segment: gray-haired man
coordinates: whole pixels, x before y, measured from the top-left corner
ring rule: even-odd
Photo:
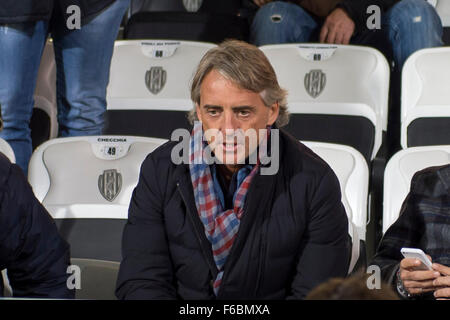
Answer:
[[[173,151],[178,142],[169,142],[150,154],[142,165],[138,184],[134,191],[129,210],[129,218],[123,234],[123,259],[120,269],[116,293],[120,299],[302,299],[315,286],[331,277],[346,276],[350,254],[347,217],[341,202],[341,195],[338,180],[329,166],[309,149],[283,131],[273,135],[288,119],[284,90],[279,87],[274,70],[262,52],[254,46],[238,41],[228,41],[208,51],[199,64],[190,89],[196,111],[190,115],[201,121],[196,123],[187,148],[189,163],[174,164]],[[263,169],[271,164],[264,161],[263,144],[279,146],[268,150],[279,153],[279,166],[275,173],[265,175]],[[203,155],[210,153],[214,161],[207,163]],[[247,132],[266,132],[262,135]],[[240,141],[238,132],[243,132]]]

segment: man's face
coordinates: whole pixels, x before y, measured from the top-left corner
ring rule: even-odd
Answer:
[[[200,88],[200,105],[196,105],[197,116],[202,123],[208,142],[216,157],[220,162],[226,164],[229,169],[234,171],[235,165],[247,157],[250,153],[254,151],[259,141],[259,130],[271,125],[275,122],[278,116],[279,107],[277,102],[269,108],[265,105],[259,93],[253,92],[239,87],[231,81],[222,76],[218,71],[212,70],[204,78]],[[224,140],[218,141],[216,134],[213,139],[206,132],[211,129],[218,130],[221,134]],[[245,139],[235,138],[237,131],[237,136],[242,137],[242,133],[246,134]],[[256,135],[249,134],[249,129],[253,129]],[[245,146],[242,144],[245,140]]]

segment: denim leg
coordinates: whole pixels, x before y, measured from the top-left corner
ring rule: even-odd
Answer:
[[[442,37],[443,31],[441,21],[434,8],[427,2],[423,0],[402,0],[391,8],[383,17],[381,26],[387,30],[389,39],[392,45],[394,60],[398,70],[402,69],[404,63],[409,56],[416,51],[425,48],[443,46]]]
[[[66,22],[61,19],[55,21],[52,30],[57,68],[57,93],[59,136],[97,135],[101,134],[104,122],[104,114],[106,107],[106,90],[109,80],[109,73],[114,44],[122,18],[129,5],[130,0],[116,0],[114,3],[77,30],[67,31]]]
[[[250,30],[250,42],[257,46],[269,44],[307,42],[309,41],[314,30],[318,28],[318,23],[306,11],[296,4],[286,2],[276,1],[262,6],[257,12],[252,23]]]
[[[25,174],[27,174],[28,164],[32,151],[31,137],[29,125],[32,113],[34,103],[33,96],[41,57],[47,34],[48,24],[42,21],[36,22],[0,25],[0,46],[1,50],[0,59],[0,102],[2,115],[4,123],[4,128],[0,133],[0,137],[6,140],[11,146],[14,151],[16,159],[16,163],[21,167]]]

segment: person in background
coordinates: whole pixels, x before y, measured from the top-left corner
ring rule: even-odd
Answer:
[[[416,173],[412,179],[410,191],[402,206],[399,218],[387,230],[371,263],[380,267],[383,280],[392,285],[401,297],[405,299],[450,299],[450,169],[449,165],[428,168]],[[400,251],[403,247],[412,248],[418,248],[424,251],[433,263],[432,270],[421,270],[421,263],[418,259],[404,258]]]
[[[75,295],[74,290],[69,289],[67,285],[68,276],[67,269],[70,264],[70,248],[67,242],[60,236],[53,220],[46,210],[36,198],[21,169],[16,165],[11,163],[5,155],[0,152],[0,271],[6,269],[10,286],[14,297],[74,299]],[[0,297],[4,296],[4,280],[0,275]]]
[[[57,94],[59,137],[101,134],[104,122],[103,117],[106,106],[106,89],[109,78],[109,72],[114,42],[117,36],[120,23],[131,0],[3,0],[0,9],[0,100],[3,110],[4,129],[0,136],[8,142],[14,150],[18,164],[26,175],[32,151],[32,146],[29,126],[34,103],[33,98],[37,75],[44,46],[50,32],[53,40],[57,70]],[[76,23],[78,17],[81,23],[78,30]]]
[[[394,154],[400,147],[400,118],[401,72],[404,64],[408,57],[416,51],[421,49],[442,46],[442,38],[443,30],[441,21],[435,9],[426,0],[295,0],[287,1],[253,0],[254,5],[258,8],[251,23],[250,34],[250,42],[258,46],[272,44],[317,42],[329,44],[343,44],[362,45],[376,48],[384,54],[388,61],[393,62],[390,85],[390,103],[388,119],[387,140],[387,148],[388,156]]]
[[[389,56],[388,48],[392,48],[394,63],[400,71],[404,63],[409,56],[416,51],[425,48],[442,46],[442,26],[440,18],[433,7],[426,0],[296,0],[288,1],[252,0],[260,8],[255,15],[251,28],[251,42],[259,46],[269,44],[304,42],[318,42],[332,44],[356,44],[374,46]],[[373,11],[367,9],[374,4],[380,8],[380,29],[369,29]],[[381,39],[386,39],[391,46],[386,46]],[[380,36],[381,32],[385,36]]]

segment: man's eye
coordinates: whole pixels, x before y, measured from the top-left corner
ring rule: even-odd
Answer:
[[[243,110],[239,111],[239,116],[242,117],[246,117],[250,115],[250,112],[246,110]]]
[[[213,109],[210,109],[207,111],[210,116],[216,116],[220,113],[218,111]]]

